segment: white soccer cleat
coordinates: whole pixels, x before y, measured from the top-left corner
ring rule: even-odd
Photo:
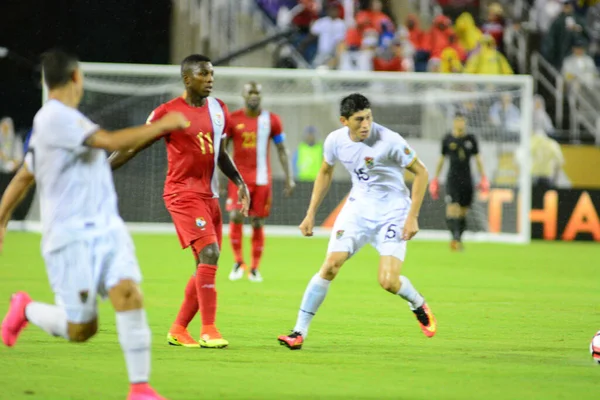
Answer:
[[[235,263],[232,270],[229,275],[229,280],[234,281],[239,280],[243,278],[246,267],[245,264],[241,263]]]
[[[261,275],[259,270],[255,269],[252,269],[248,275],[249,282],[250,281],[259,283],[263,281],[262,275]]]

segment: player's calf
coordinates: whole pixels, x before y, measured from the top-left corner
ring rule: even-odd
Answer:
[[[348,253],[344,252],[333,252],[328,254],[319,272],[320,277],[329,281],[331,281],[338,275],[339,271],[345,262],[348,258]]]
[[[148,382],[150,370],[150,356],[151,334],[149,326],[146,318],[146,313],[143,308],[143,298],[141,292],[137,283],[132,280],[125,279],[120,281],[117,285],[110,289],[109,294],[110,299],[116,311],[117,330],[119,339],[125,358],[128,372],[129,380],[132,385],[132,392],[136,385],[144,384]]]
[[[90,339],[97,333],[98,329],[98,323],[96,317],[92,321],[84,323],[73,323],[69,322],[67,327],[68,337],[70,341],[75,342],[84,342]]]

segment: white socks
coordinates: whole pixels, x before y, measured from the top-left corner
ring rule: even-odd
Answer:
[[[306,288],[298,315],[297,322],[294,331],[302,334],[302,336],[306,337],[310,323],[325,298],[329,288],[331,281],[321,278],[318,273],[311,279],[311,280]]]
[[[397,293],[397,295],[408,301],[412,311],[420,307],[424,304],[424,299],[414,287],[408,278],[404,276],[400,276],[400,281],[401,285],[400,289]]]
[[[130,383],[143,383],[148,382],[150,370],[150,355],[151,333],[146,318],[146,314],[144,309],[133,310],[116,313],[116,321],[119,340],[125,357]]]
[[[39,327],[43,330],[51,335],[64,338],[68,340],[68,324],[66,314],[63,308],[58,306],[37,302],[30,302],[25,309],[25,314],[29,322]]]

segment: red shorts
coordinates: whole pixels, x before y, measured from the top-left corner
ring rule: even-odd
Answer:
[[[272,200],[272,185],[264,185],[248,184],[248,188],[250,193],[250,203],[249,216],[261,218],[269,217]],[[226,206],[227,211],[238,210],[242,207],[240,203],[238,203],[238,187],[231,182],[229,183],[228,196]]]
[[[194,194],[187,193],[172,195],[165,199],[165,205],[171,216],[179,238],[182,248],[186,248],[195,242],[196,247],[200,249],[212,243],[217,243],[221,248],[222,236],[222,219],[220,207],[218,199],[214,198],[204,198]]]

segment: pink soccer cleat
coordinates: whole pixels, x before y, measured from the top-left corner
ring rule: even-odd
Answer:
[[[9,309],[2,322],[1,327],[1,335],[3,343],[9,347],[13,347],[22,331],[27,325],[28,323],[25,313],[25,309],[28,304],[32,302],[30,296],[25,292],[17,292],[11,296]]]
[[[142,384],[132,384],[130,391],[128,395],[127,400],[168,400],[160,395],[148,384],[144,383]]]

